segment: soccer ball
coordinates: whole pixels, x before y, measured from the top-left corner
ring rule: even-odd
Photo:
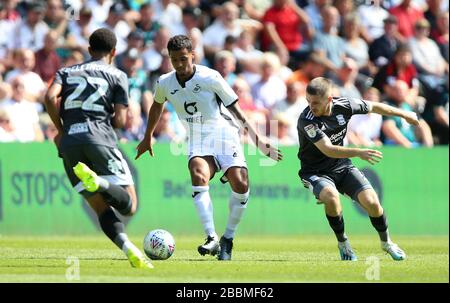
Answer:
[[[164,260],[169,258],[173,254],[175,247],[175,242],[173,237],[168,231],[161,229],[151,230],[145,237],[143,243],[144,251],[149,258],[153,260]]]

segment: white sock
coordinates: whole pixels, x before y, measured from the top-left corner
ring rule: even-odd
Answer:
[[[141,255],[142,254],[138,248],[129,240],[127,235],[124,233],[120,233],[116,238],[115,240],[116,244],[118,239],[119,241],[119,239],[123,242],[121,248],[121,249],[127,256],[128,251],[131,249],[137,254]]]
[[[236,193],[232,191],[231,196],[229,202],[229,207],[230,211],[229,215],[226,229],[224,235],[224,237],[229,239],[234,237],[235,232],[240,221],[247,206],[249,197],[249,191],[243,194]]]
[[[207,236],[211,236],[217,239],[217,235],[215,231],[213,215],[213,207],[211,199],[209,193],[209,186],[192,186],[194,203],[202,225]]]

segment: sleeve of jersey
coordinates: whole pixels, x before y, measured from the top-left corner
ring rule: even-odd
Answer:
[[[154,99],[155,102],[162,104],[166,101],[166,97],[163,86],[161,85],[160,80],[160,79],[156,82],[155,86]]]
[[[58,84],[62,85],[63,84],[61,72],[62,71],[58,70],[55,75],[53,82],[53,84]]]
[[[212,89],[220,98],[225,107],[228,107],[232,105],[236,102],[238,101],[238,97],[231,87],[229,85],[225,80],[219,73],[215,73],[213,77],[212,78],[212,84],[211,82]]]
[[[127,75],[123,74],[118,78],[118,82],[116,85],[114,93],[114,102],[115,104],[119,104],[128,105],[128,93],[129,87]]]
[[[299,124],[298,125],[298,132],[304,134],[305,136],[309,140],[313,143],[315,143],[327,135],[317,126],[317,124],[311,121],[300,120]]]
[[[350,106],[353,115],[354,114],[365,114],[369,113],[371,108],[370,107],[369,103],[365,100],[354,98],[349,98]]]

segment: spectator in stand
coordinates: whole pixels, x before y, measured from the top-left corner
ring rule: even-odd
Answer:
[[[367,79],[363,75],[371,76],[376,73],[376,69],[369,59],[368,50],[368,45],[360,36],[362,28],[359,18],[355,13],[351,13],[346,16],[344,20],[344,33],[346,52],[346,57],[351,58],[355,61],[361,74],[361,78]]]
[[[345,58],[342,66],[338,70],[335,77],[334,81],[339,91],[339,95],[346,97],[351,98],[361,99],[361,94],[355,84],[356,79],[358,75],[358,66],[354,60],[350,58]]]
[[[123,60],[122,70],[124,71],[128,78],[129,88],[129,96],[130,102],[135,102],[141,105],[144,114],[148,115],[150,107],[153,102],[153,97],[152,93],[148,89],[147,78],[147,74],[143,68],[142,70],[142,61],[140,53],[138,49],[134,48],[128,50]]]
[[[39,124],[38,112],[35,103],[26,100],[25,91],[25,85],[29,85],[22,76],[19,76],[14,78],[11,85],[12,87],[12,95],[11,99],[1,102],[0,107],[7,111],[10,117],[16,140],[20,142],[43,141],[44,137]]]
[[[305,40],[310,40],[313,35],[313,29],[310,25],[309,17],[305,11],[296,5],[295,1],[285,0],[274,0],[271,8],[267,10],[263,18],[264,31],[261,42],[261,48],[265,51],[275,51],[283,62],[290,62],[289,59],[293,59],[294,64],[305,59],[310,50],[310,46],[304,43]],[[302,33],[307,36],[305,38]]]
[[[153,133],[154,137],[154,139],[158,142],[166,143],[175,142],[177,143],[181,141],[172,127],[171,120],[172,119],[171,114],[167,109],[164,109],[163,114],[162,112],[161,117],[157,124]]]
[[[389,63],[381,68],[374,79],[373,86],[380,90],[383,94],[390,95],[395,93],[391,91],[395,89],[394,84],[396,84],[398,79],[404,81],[408,87],[407,93],[405,95],[405,100],[411,107],[416,109],[418,105],[419,84],[417,71],[412,61],[412,54],[410,49],[406,44],[402,44],[397,49],[393,57]]]
[[[322,8],[326,6],[331,4],[331,0],[310,0],[308,5],[304,9],[308,16],[310,21],[313,25],[316,32],[319,32],[323,30],[323,22],[321,12]]]
[[[426,122],[422,119],[419,120],[419,125],[415,127],[406,122],[404,119],[397,117],[391,117],[383,116],[382,130],[384,137],[384,144],[391,145],[399,145],[408,148],[412,148],[420,146],[431,147],[433,146],[433,137],[430,128]],[[405,101],[409,93],[408,85],[402,80],[397,80],[392,84],[393,90],[388,90],[387,99],[387,103],[392,106],[394,106],[407,111],[414,111],[408,102]]]
[[[144,120],[142,116],[142,110],[140,104],[132,101],[129,104],[127,111],[127,119],[124,128],[118,130],[119,141],[123,143],[131,141],[141,141],[145,134],[146,126]]]
[[[433,37],[434,40],[438,45],[442,55],[448,63],[449,61],[449,13],[447,12],[443,12],[438,15],[437,20],[437,27],[436,36]]]
[[[428,22],[429,22],[431,30],[431,34],[432,38],[435,34],[436,29],[437,31],[437,21],[438,15],[442,12],[441,7],[442,0],[426,0],[427,4],[427,9],[424,13],[425,20],[426,18]]]
[[[347,138],[348,144],[365,147],[382,146],[381,137],[382,116],[378,114],[372,113],[364,115],[353,115],[348,124]],[[369,87],[363,94],[363,99],[373,102],[380,102],[380,94],[379,90],[373,87]]]
[[[308,57],[306,61],[300,64],[299,68],[289,77],[288,82],[299,82],[306,87],[309,82],[313,79],[324,75],[326,71],[325,63],[322,57],[316,53],[311,53]]]
[[[160,67],[156,70],[152,72],[149,73],[149,82],[148,80],[149,85],[148,86],[150,91],[154,92],[154,87],[157,81],[161,75],[171,72],[173,68],[167,49],[163,49],[161,53],[162,59]]]
[[[115,56],[115,66],[122,70],[123,60],[126,56],[128,51],[133,48],[137,49],[140,53],[142,53],[144,49],[144,36],[143,32],[139,30],[131,31],[127,38],[127,49],[123,52]]]
[[[198,28],[200,24],[199,19],[201,16],[201,11],[199,8],[191,6],[185,6],[182,11],[182,23],[172,28],[172,35],[176,35],[180,34],[185,35],[191,38],[193,45],[193,49],[195,53],[194,61],[197,64],[201,63],[204,57],[203,35],[200,29]]]
[[[107,28],[114,32],[117,38],[116,51],[118,53],[124,52],[127,48],[126,38],[131,31],[130,25],[126,22],[125,17],[126,10],[123,4],[119,2],[116,2],[110,7],[107,19],[106,18],[105,22],[98,26],[102,28]]]
[[[52,142],[53,142],[58,133],[58,130],[47,113],[44,113],[39,116],[39,123],[44,135],[45,140]]]
[[[374,40],[372,44],[369,47],[369,52],[368,52],[370,60],[379,68],[385,65],[390,61],[401,42],[398,38],[398,24],[397,19],[394,15],[390,15],[385,19],[383,20],[384,24],[384,34],[380,37]]]
[[[13,45],[15,49],[22,48],[27,48],[36,51],[40,49],[44,46],[44,42],[45,36],[49,30],[48,25],[43,21],[44,13],[46,9],[42,3],[38,2],[32,2],[27,5],[27,10],[26,19],[17,25],[14,31],[14,35],[15,41]]]
[[[157,33],[161,27],[160,23],[154,19],[154,13],[152,5],[149,3],[145,3],[141,5],[139,10],[140,16],[139,20],[135,24],[137,30],[141,32],[144,38],[144,43],[145,47],[150,46],[153,42]]]
[[[170,33],[168,29],[162,26],[157,32],[155,36],[154,42],[151,47],[150,47],[142,53],[142,56],[144,64],[144,69],[148,72],[152,72],[156,70],[160,67],[163,57],[162,56],[162,52],[167,49],[167,44],[170,38]]]
[[[11,84],[16,77],[21,76],[23,80],[26,84],[24,93],[27,100],[34,102],[41,102],[47,89],[47,87],[39,75],[32,71],[35,66],[35,55],[32,50],[28,49],[19,49],[14,52],[13,56],[14,62],[14,69],[6,74],[5,80]],[[42,104],[36,104],[41,112],[43,108]]]
[[[333,0],[333,6],[336,7],[339,13],[340,19],[339,17],[338,28],[338,35],[342,37],[343,35],[344,37],[344,21],[346,17],[354,11],[354,7],[353,0]]]
[[[280,61],[277,55],[270,52],[264,54],[262,62],[261,78],[252,88],[252,95],[258,108],[263,108],[269,110],[276,104],[281,101],[286,97],[286,86],[284,82],[278,75],[280,67]]]
[[[61,60],[56,52],[58,37],[58,32],[51,30],[46,35],[44,43],[44,47],[35,54],[36,62],[35,66],[33,71],[38,74],[45,83],[49,86],[59,68],[61,67]]]
[[[10,50],[13,46],[14,36],[14,23],[6,19],[6,13],[7,13],[5,5],[0,1],[0,34],[1,32],[0,39],[0,74],[2,74],[5,70],[9,68],[12,63],[11,61]]]
[[[98,25],[104,23],[108,17],[109,12],[111,7],[114,3],[114,1],[110,0],[87,0],[86,3],[86,7],[88,7],[93,13],[93,19],[94,23]]]
[[[204,30],[203,35],[203,40],[205,55],[207,60],[212,63],[215,53],[223,49],[225,40],[226,37],[230,35],[235,37],[239,36],[243,29],[237,20],[239,11],[237,6],[232,2],[225,2],[221,7],[220,14],[218,18],[209,26]]]
[[[439,142],[448,143],[448,117],[445,112],[445,107],[448,102],[449,97],[448,84],[448,77],[449,65],[442,56],[436,43],[428,37],[430,29],[430,25],[426,19],[422,19],[417,22],[415,36],[409,42],[413,57],[413,61],[419,73],[418,78],[422,86],[424,95],[427,100],[423,115],[426,120],[430,125]]]
[[[151,2],[154,12],[154,19],[158,21],[161,25],[169,29],[170,32],[172,32],[172,26],[180,24],[182,21],[182,11],[180,7],[175,3],[171,0],[156,0]]]
[[[67,58],[65,58],[63,65],[65,67],[74,66],[72,65],[80,64],[84,61],[84,57],[82,52],[77,50],[73,50],[69,55]]]
[[[5,109],[1,108],[2,104],[2,102],[0,102],[0,143],[16,141],[16,137],[14,131],[14,129],[11,122],[11,118],[9,114]]]
[[[247,64],[253,64],[250,62],[254,62],[254,60],[258,60],[262,58],[263,54],[260,50],[255,48],[255,36],[251,32],[247,30],[243,30],[239,36],[236,42],[236,47],[233,49],[233,53],[237,60],[240,66]]]
[[[346,54],[346,48],[344,39],[337,35],[339,20],[339,12],[334,6],[326,6],[322,8],[321,12],[323,20],[323,28],[321,32],[317,32],[314,39],[313,46],[314,51],[321,55],[328,70],[335,73],[342,65]]]
[[[286,86],[287,86],[287,91],[286,98],[273,106],[272,111],[272,116],[275,116],[280,113],[288,120],[289,127],[287,135],[293,143],[298,143],[298,139],[297,122],[299,117],[302,112],[308,105],[306,98],[306,84],[299,82],[288,82]]]
[[[381,5],[381,0],[373,0],[369,2],[365,1],[356,10],[362,25],[365,29],[368,35],[369,40],[367,42],[369,43],[380,37],[384,34],[384,25],[383,21],[387,18],[389,14]]]
[[[424,18],[423,11],[412,3],[412,0],[402,0],[402,2],[397,6],[390,9],[389,13],[395,16],[398,20],[398,24],[399,36],[402,40],[402,42],[406,42],[409,39],[414,36],[414,26],[417,21]]]
[[[77,47],[82,49],[87,54],[89,44],[88,40],[89,36],[93,33],[98,26],[92,18],[93,14],[91,9],[87,6],[83,6],[79,13],[79,18],[76,20],[71,20],[68,26],[68,30],[67,45],[71,47]]]
[[[236,60],[234,56],[230,51],[226,50],[222,50],[215,55],[214,62],[214,69],[217,70],[230,86],[234,86],[233,85],[237,77],[238,76],[234,73],[236,69]]]
[[[279,112],[272,117],[272,121],[271,126],[276,121],[276,129],[273,128],[273,126],[270,129],[269,139],[271,143],[275,145],[286,146],[292,146],[297,144],[297,141],[290,136],[289,137],[289,132],[291,125],[291,121],[287,118],[285,114]]]
[[[62,39],[66,38],[68,33],[67,29],[68,21],[65,10],[63,9],[63,5],[62,0],[47,0],[46,12],[44,18],[44,22],[48,25],[50,29],[55,31],[57,34],[57,38],[61,37]]]

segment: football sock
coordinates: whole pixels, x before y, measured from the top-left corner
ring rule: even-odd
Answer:
[[[378,217],[369,217],[372,224],[377,231],[382,242],[390,242],[387,220],[384,214],[382,216]]]
[[[235,232],[240,221],[247,206],[249,197],[249,191],[243,194],[236,193],[232,190],[231,195],[229,202],[229,215],[226,229],[224,235],[224,237],[229,239],[234,237]]]
[[[128,215],[130,213],[132,206],[132,200],[128,192],[124,188],[119,185],[112,184],[103,178],[99,177],[99,188],[98,192],[100,192],[104,197],[106,202],[117,210],[120,214],[124,215]]]
[[[129,248],[133,246],[125,232],[125,228],[123,223],[119,219],[111,208],[108,208],[98,217],[100,225],[104,233],[126,254]]]
[[[211,236],[217,239],[217,235],[215,231],[213,215],[213,207],[211,199],[209,193],[209,186],[192,186],[193,193],[192,195],[197,212],[200,218],[201,223],[203,226],[206,235]]]
[[[342,215],[336,216],[332,216],[326,215],[327,218],[330,226],[333,230],[335,234],[338,241],[340,242],[344,242],[348,239],[347,238],[344,231],[344,219]]]

